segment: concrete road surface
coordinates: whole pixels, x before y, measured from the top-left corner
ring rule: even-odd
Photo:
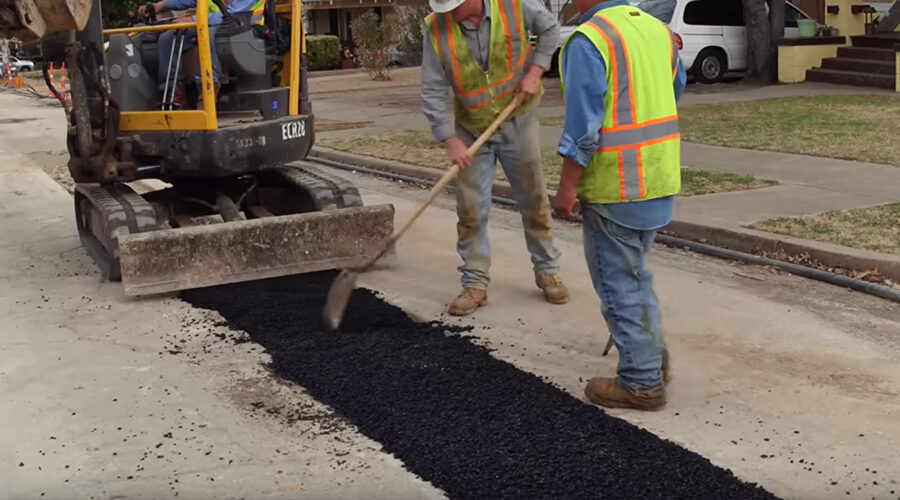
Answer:
[[[63,112],[42,102],[0,93],[0,317],[0,498],[439,498],[443,493],[404,470],[401,463],[295,386],[278,381],[266,369],[267,354],[219,321],[214,312],[195,310],[173,296],[136,300],[125,298],[118,284],[104,282],[79,244],[72,219],[71,197],[42,171],[64,151]],[[674,371],[667,410],[658,413],[610,412],[708,457],[712,462],[787,498],[899,498],[900,490],[900,309],[895,304],[811,281],[659,247],[652,259]],[[599,356],[607,334],[583,260],[578,226],[558,225],[557,233],[572,301],[563,307],[544,304],[535,286],[516,214],[495,208],[492,225],[493,281],[490,306],[459,322],[476,326],[477,341],[495,348],[495,355],[554,383],[580,398],[584,378],[613,373],[617,355]],[[438,319],[457,291],[454,214],[450,197],[444,197],[403,240],[389,266],[364,276],[362,282],[421,318]],[[425,190],[347,174],[360,185],[367,203],[394,203],[399,223],[425,196]]]

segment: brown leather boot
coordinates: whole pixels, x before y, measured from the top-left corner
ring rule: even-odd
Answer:
[[[587,398],[594,404],[610,408],[625,408],[646,411],[658,411],[663,409],[666,404],[665,390],[661,388],[657,391],[645,394],[632,392],[619,386],[616,378],[597,377],[588,381],[584,391]]]
[[[546,301],[552,304],[563,304],[568,302],[569,298],[568,291],[558,274],[535,274],[535,283],[543,292],[544,297]]]
[[[472,313],[480,307],[487,305],[487,293],[485,289],[469,288],[465,288],[450,305],[448,310],[449,314],[456,316],[464,316]]]

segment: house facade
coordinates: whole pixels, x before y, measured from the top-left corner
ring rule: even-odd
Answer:
[[[351,22],[357,17],[368,11],[373,11],[380,16],[386,15],[399,6],[420,4],[422,0],[304,0],[304,24],[308,34],[316,34],[320,35],[329,34],[337,36],[340,40],[343,47],[352,47],[352,33]]]

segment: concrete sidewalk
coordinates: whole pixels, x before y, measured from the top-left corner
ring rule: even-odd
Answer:
[[[686,167],[750,175],[777,180],[779,185],[760,189],[678,198],[675,220],[750,234],[744,227],[771,218],[809,215],[831,210],[844,210],[900,201],[900,167],[886,165],[772,152],[745,150],[689,143],[683,143],[682,164]],[[353,121],[373,121],[374,125],[363,128],[321,133],[321,137],[342,137],[394,132],[410,128],[428,130],[429,124],[421,112],[418,87],[381,89],[377,94],[370,91],[341,94],[340,98],[323,96],[316,101],[317,114],[322,117]],[[878,95],[885,92],[865,88],[809,83],[756,87],[739,85],[715,87],[690,85],[681,104],[719,103],[745,101],[771,98],[819,95]],[[835,252],[893,261],[900,269],[900,258],[818,242],[807,242],[811,246]],[[560,116],[565,111],[554,101],[559,99],[552,79],[547,82],[548,94],[538,113],[544,117]],[[541,127],[542,147],[553,148],[557,146],[561,132],[560,127]],[[806,241],[777,235],[783,240]]]

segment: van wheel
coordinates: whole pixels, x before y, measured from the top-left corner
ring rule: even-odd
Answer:
[[[692,69],[692,73],[697,80],[703,83],[715,83],[721,81],[727,68],[727,62],[724,54],[721,50],[714,48],[706,48],[699,53]]]

